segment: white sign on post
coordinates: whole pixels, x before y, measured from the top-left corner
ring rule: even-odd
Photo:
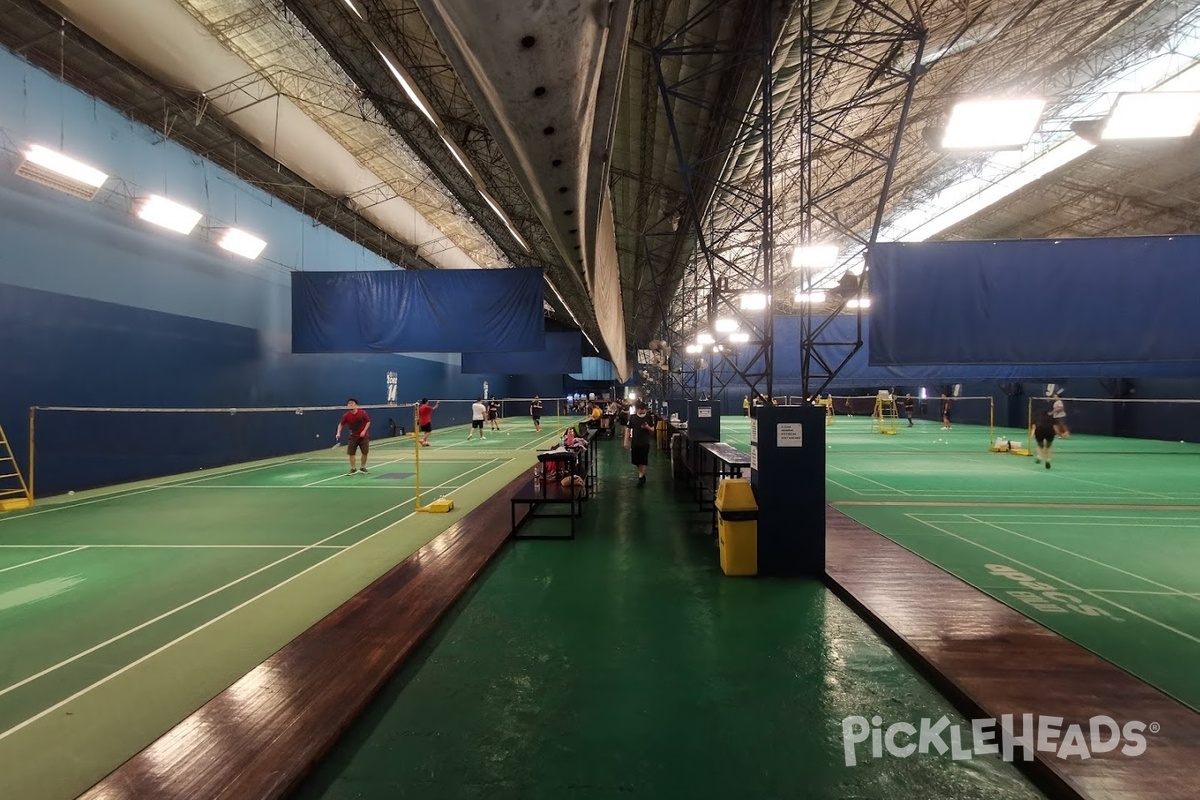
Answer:
[[[712,408],[708,406],[702,406],[697,408],[697,418],[712,418]]]
[[[750,439],[752,443],[758,443],[758,424],[756,418],[752,418],[750,426]]]
[[[756,443],[752,443],[750,449],[750,466],[751,470],[756,471],[758,470],[758,447]]]
[[[803,447],[802,423],[779,423],[777,426],[777,446],[782,447]]]

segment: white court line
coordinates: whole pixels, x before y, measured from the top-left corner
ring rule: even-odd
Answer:
[[[1075,557],[1088,562],[1117,572],[1178,594],[1190,594],[1177,588],[1132,572],[1106,563],[1067,549],[1009,529],[995,523],[984,521],[968,515],[963,515],[968,520],[986,525],[1000,531]]]
[[[341,478],[353,478],[358,479],[357,473],[352,476],[352,473],[344,472],[339,474],[335,475],[305,484],[301,488],[309,488],[323,483]],[[372,468],[382,467],[402,461],[404,459],[396,459],[382,462]],[[371,474],[369,471],[367,474]]]
[[[1092,592],[1109,593],[1132,594],[1163,596],[1179,596],[1195,598],[1195,594],[1183,592],[1155,591],[1120,589],[1093,589],[1087,591]]]
[[[1034,566],[1020,561],[1010,556],[947,530],[931,523],[916,519],[916,521],[940,532],[990,553],[1001,559],[1018,565],[1026,569],[1048,577],[1079,592],[1086,594],[1102,602],[1116,607],[1133,616],[1139,617],[1152,624],[1163,628],[1193,642],[1200,644],[1200,638],[1187,633],[1120,604],[1093,591],[1084,589],[1080,586]]]
[[[51,554],[44,557],[25,562],[15,565],[0,569],[0,573],[2,573],[49,560],[61,556],[67,555],[87,548],[87,545],[81,545],[65,551]]]
[[[861,496],[863,492],[859,490],[845,485],[827,476],[825,479],[827,483],[831,483],[841,488],[859,495]]]
[[[105,544],[69,545],[4,544],[0,544],[0,550],[7,549],[53,548],[57,547],[85,549],[235,549],[343,549],[347,546],[335,545],[275,544]]]
[[[882,487],[892,494],[897,493],[904,495],[908,495],[911,493],[896,488],[870,478],[865,477],[846,469],[830,465],[827,462],[827,466],[865,481],[876,484],[878,486]],[[868,488],[867,492],[879,490],[869,490]]]
[[[156,649],[100,679],[9,729],[0,733],[0,741],[78,698],[198,632],[210,626],[279,588],[415,515],[417,511],[412,511],[351,545],[270,587],[257,595],[188,631]],[[0,696],[74,661],[89,653],[145,627],[155,621],[151,620],[103,643],[63,661],[0,691]],[[410,499],[332,535],[321,541],[327,541],[393,510],[414,501]],[[291,558],[303,551],[299,551],[226,585],[231,586],[262,571]],[[467,483],[464,487],[483,477],[493,470],[488,470]],[[180,610],[200,601],[203,597],[192,601],[176,609]],[[173,611],[160,616],[156,620],[174,613]],[[498,469],[504,464],[492,468]],[[209,596],[219,589],[204,596]],[[443,488],[437,485],[434,489]],[[304,549],[312,549],[315,545]]]
[[[181,480],[168,478],[161,483],[138,490],[126,491],[118,490],[98,498],[76,502],[70,502],[10,517],[0,516],[0,521],[26,519],[33,516],[80,507],[110,500],[130,497],[176,486],[187,485],[229,475],[255,471],[281,465],[306,461],[308,458],[290,458],[284,461],[244,468],[235,468],[223,472],[215,471],[211,474],[200,477],[185,479],[178,483],[173,481]]]
[[[1162,517],[1153,515],[1143,516],[1119,516],[1115,513],[1090,515],[1067,512],[1063,515],[1069,514],[1071,520],[1111,520],[1116,519],[1142,523],[1152,523],[1156,521],[1175,522],[1194,522],[1198,521],[1198,516],[1178,517]],[[972,513],[972,516],[980,518],[991,517],[998,518],[1002,520],[1027,520],[1041,522],[1047,520],[1047,515],[1040,512],[1018,512],[1013,514],[999,513]],[[931,517],[962,517],[963,513],[939,512],[928,512],[921,515]]]

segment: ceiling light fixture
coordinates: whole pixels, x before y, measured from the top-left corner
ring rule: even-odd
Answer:
[[[15,171],[17,175],[86,200],[92,200],[108,178],[107,174],[54,150],[36,144],[30,146],[24,153],[25,158]]]
[[[764,310],[767,306],[768,300],[767,295],[761,292],[750,292],[740,295],[740,307],[744,310]]]
[[[1019,149],[1027,144],[1036,129],[1046,100],[1038,98],[1015,98],[1011,99],[979,99],[960,102],[954,106],[942,137],[941,147],[950,150],[990,150]]]
[[[1101,134],[1104,140],[1124,139],[1177,138],[1191,136],[1200,121],[1200,92],[1139,92],[1119,94]]]
[[[191,232],[202,217],[201,213],[157,195],[151,195],[139,204],[136,214],[139,218],[151,223],[185,235]]]
[[[720,318],[715,321],[713,326],[715,331],[719,333],[731,333],[738,330],[739,325],[736,320],[729,318]]]
[[[228,228],[217,243],[221,248],[250,260],[256,259],[266,247],[265,241],[242,230],[234,228]]]
[[[414,89],[408,77],[398,69],[383,51],[376,47],[377,52],[410,100],[435,128],[441,128],[431,111],[426,106]]]
[[[792,268],[829,268],[836,265],[839,252],[838,245],[807,245],[794,247],[792,253]]]

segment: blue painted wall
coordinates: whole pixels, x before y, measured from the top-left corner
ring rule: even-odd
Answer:
[[[365,403],[385,403],[387,372],[399,373],[399,399],[478,397],[486,379],[494,396],[511,394],[508,375],[462,375],[458,355],[295,355],[290,352],[290,272],[297,269],[344,270],[390,269],[393,265],[216,167],[7,53],[0,53],[0,131],[20,147],[34,142],[57,147],[108,172],[129,197],[156,191],[205,213],[201,226],[240,225],[270,242],[261,259],[249,263],[205,241],[199,231],[186,238],[146,225],[117,200],[80,201],[0,170],[0,325],[4,346],[0,366],[0,420],[13,440],[23,440],[30,405],[225,407],[340,404],[352,394]],[[153,422],[127,415],[71,415],[51,412],[38,416],[38,491],[47,494],[313,448],[319,432],[327,441],[336,425],[335,412],[300,420],[292,414],[266,418],[173,415]],[[458,404],[438,410],[438,425],[461,423],[469,412]],[[375,415],[379,434],[386,423],[387,412]]]

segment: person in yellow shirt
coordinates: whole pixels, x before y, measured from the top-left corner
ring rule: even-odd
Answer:
[[[748,417],[750,413],[750,402],[749,397],[747,394],[743,399],[742,408],[743,406],[744,415]]]

